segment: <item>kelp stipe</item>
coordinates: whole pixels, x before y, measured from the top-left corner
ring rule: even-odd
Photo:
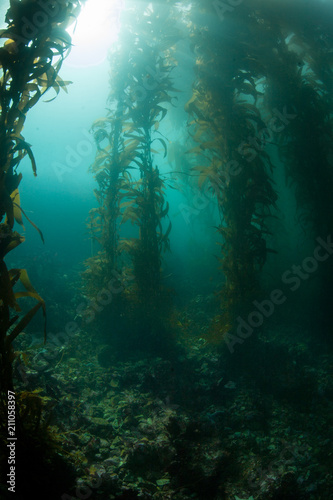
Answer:
[[[174,90],[170,76],[172,69],[171,58],[161,54],[161,46],[165,49],[167,38],[161,30],[163,22],[163,29],[170,36],[169,26],[166,19],[159,16],[158,8],[153,11],[148,11],[136,24],[131,51],[133,59],[130,84],[127,90],[127,97],[129,105],[129,115],[130,128],[126,135],[130,139],[137,141],[137,155],[135,162],[139,170],[140,178],[137,182],[133,194],[134,202],[131,220],[139,227],[140,233],[132,251],[135,277],[139,295],[143,303],[161,294],[161,279],[160,275],[161,255],[168,246],[168,238],[171,228],[170,222],[164,235],[161,222],[168,212],[168,204],[164,198],[164,183],[160,176],[158,167],[154,166],[153,161],[154,148],[162,145],[164,154],[166,157],[167,146],[158,129],[160,123],[167,114],[167,109],[164,104],[172,101],[172,94]],[[138,86],[145,90],[145,95],[139,98],[135,95],[135,90]]]
[[[159,131],[159,125],[168,112],[163,103],[170,103],[174,90],[170,76],[173,66],[170,48],[177,40],[178,33],[171,25],[171,21],[161,15],[159,5],[142,13],[134,11],[128,18],[123,20],[123,27],[118,42],[111,55],[111,91],[109,101],[110,108],[107,117],[96,121],[92,127],[98,150],[92,170],[99,186],[95,193],[99,202],[99,208],[91,210],[89,226],[101,247],[100,252],[86,262],[87,268],[84,274],[87,294],[91,297],[102,283],[101,278],[116,270],[121,275],[130,273],[134,278],[104,311],[111,326],[111,339],[117,343],[125,342],[134,352],[136,346],[148,345],[152,338],[160,343],[163,329],[160,316],[166,305],[167,292],[163,286],[161,276],[162,253],[169,248],[169,238],[171,223],[164,230],[162,223],[168,213],[169,205],[165,198],[165,188],[158,167],[154,166],[153,155],[161,154],[153,148],[161,146],[165,158],[168,144]],[[132,237],[124,237],[128,229],[128,223],[132,224]]]
[[[221,225],[217,228],[222,237],[222,252],[221,267],[226,279],[225,287],[221,293],[223,314],[220,321],[214,321],[217,332],[232,331],[235,320],[240,311],[246,315],[246,302],[251,303],[267,253],[266,241],[269,236],[268,216],[274,211],[277,198],[270,176],[274,178],[274,170],[285,168],[286,178],[293,183],[298,209],[298,223],[304,230],[308,244],[312,238],[332,233],[332,146],[329,138],[332,134],[332,100],[331,96],[332,78],[332,41],[328,19],[332,16],[332,7],[323,5],[321,9],[312,4],[318,23],[308,28],[307,12],[298,4],[291,3],[282,7],[277,1],[265,2],[253,0],[236,6],[223,21],[216,15],[219,6],[197,1],[189,12],[192,23],[191,43],[197,56],[196,75],[192,97],[185,108],[194,119],[189,125],[194,141],[199,144],[191,152],[202,157],[202,164],[194,168],[199,177],[199,184],[210,183],[212,191],[216,196],[221,215]],[[330,324],[330,291],[333,271],[328,263],[323,270],[321,307],[326,310],[326,325]],[[270,159],[279,152],[281,163],[274,168]]]
[[[107,284],[115,271],[121,273],[124,265],[121,246],[119,248],[120,226],[124,210],[130,203],[125,201],[129,196],[132,189],[133,181],[131,174],[132,162],[137,154],[136,149],[138,142],[134,140],[126,140],[125,133],[128,127],[127,122],[127,115],[128,111],[125,105],[125,98],[124,91],[128,84],[123,76],[127,70],[120,60],[117,49],[114,49],[110,57],[110,63],[112,70],[112,75],[110,81],[110,93],[108,101],[110,108],[106,117],[98,119],[93,123],[91,131],[97,146],[97,151],[94,163],[90,168],[99,187],[94,191],[99,207],[90,210],[87,225],[92,241],[97,243],[100,248],[97,254],[86,261],[86,270],[83,275],[85,284],[85,291],[92,299],[100,289],[101,285]]]
[[[267,90],[264,101],[265,106],[272,112],[277,109],[288,113],[288,117],[279,135],[279,154],[284,166],[286,181],[294,190],[297,204],[297,221],[303,232],[303,240],[312,247],[317,237],[327,238],[333,232],[333,151],[331,138],[333,133],[332,113],[333,107],[332,91],[333,75],[332,40],[330,20],[332,16],[332,5],[322,5],[319,10],[314,1],[311,6],[316,14],[316,23],[305,27],[305,15],[300,8],[296,16],[289,14],[289,8],[279,14],[278,23],[274,23],[274,36],[280,41],[270,59],[263,60],[267,78]],[[319,291],[313,300],[312,308],[320,310],[319,314],[312,315],[312,327],[315,337],[324,334],[327,339],[331,338],[333,316],[332,311],[331,291],[333,282],[333,263],[329,260],[320,266],[315,277]],[[263,16],[267,15],[265,6]],[[273,33],[273,22],[270,29]]]
[[[185,108],[192,118],[189,124],[189,129],[194,141],[199,144],[189,152],[197,155],[199,165],[192,169],[199,174],[199,186],[209,183],[210,189],[216,200],[220,215],[220,224],[216,229],[221,238],[218,242],[221,248],[220,266],[225,278],[225,284],[220,292],[221,304],[221,315],[212,322],[212,336],[217,340],[234,331],[238,315],[248,308],[258,289],[258,278],[267,256],[266,236],[269,232],[267,221],[276,202],[277,198],[270,175],[273,167],[270,158],[262,146],[265,138],[258,139],[259,144],[250,161],[245,158],[244,149],[250,146],[244,142],[249,137],[257,137],[259,130],[265,127],[257,101],[260,95],[257,85],[260,76],[244,45],[247,33],[243,25],[230,47],[230,39],[223,36],[223,25],[220,34],[218,29],[221,21],[213,15],[214,7],[197,1],[193,10],[191,43],[196,53],[196,77],[193,87],[193,94]],[[199,11],[202,17],[194,17]],[[208,26],[204,24],[208,18]]]

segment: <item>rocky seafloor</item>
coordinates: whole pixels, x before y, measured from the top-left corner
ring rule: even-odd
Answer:
[[[333,400],[332,361],[329,353],[314,353],[309,343],[292,340],[291,332],[270,331],[250,339],[232,355],[208,343],[200,333],[205,323],[203,299],[199,296],[185,315],[179,314],[179,327],[186,329],[179,354],[168,358],[150,356],[144,359],[118,359],[110,346],[83,330],[67,341],[55,343],[50,341],[41,347],[31,334],[22,335],[17,347],[23,353],[17,357],[15,371],[17,391],[34,391],[43,401],[43,413],[36,429],[49,418],[47,431],[56,445],[56,452],[71,466],[75,476],[75,485],[59,496],[62,500],[83,499],[126,499],[281,500],[333,500]],[[196,335],[189,336],[191,321]],[[58,481],[56,469],[50,483]]]

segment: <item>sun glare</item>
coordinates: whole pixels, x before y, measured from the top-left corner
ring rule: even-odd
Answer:
[[[120,16],[123,6],[123,0],[88,0],[84,5],[78,17],[76,25],[71,27],[71,32],[73,47],[70,55],[67,60],[67,64],[78,67],[87,66],[94,66],[100,64],[105,60],[109,48],[117,39],[120,26]]]

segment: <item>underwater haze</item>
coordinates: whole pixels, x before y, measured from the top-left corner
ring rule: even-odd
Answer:
[[[0,498],[72,499],[327,500],[333,497],[332,419],[333,399],[332,365],[333,331],[333,1],[325,0],[128,1],[124,0],[13,0],[1,3],[0,92],[0,377],[0,416],[5,423],[15,400],[15,447],[7,426],[1,427]]]

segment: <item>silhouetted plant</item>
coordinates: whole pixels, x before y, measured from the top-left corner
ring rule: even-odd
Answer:
[[[63,60],[70,49],[71,40],[65,28],[73,21],[81,2],[55,2],[49,5],[49,12],[44,14],[44,23],[36,25],[34,21],[41,11],[40,4],[32,0],[24,1],[11,1],[6,16],[7,28],[0,31],[0,38],[4,39],[4,44],[0,49],[0,200],[0,351],[1,413],[5,411],[7,390],[13,390],[12,371],[12,363],[15,356],[12,344],[40,308],[45,312],[45,304],[31,284],[26,269],[7,269],[4,258],[7,254],[24,241],[24,237],[14,230],[15,221],[23,226],[22,215],[35,227],[43,240],[42,232],[30,221],[21,207],[18,188],[23,176],[18,171],[19,164],[25,156],[29,157],[34,175],[37,176],[36,163],[30,146],[21,134],[27,113],[51,87],[58,94],[61,88],[66,89],[66,83],[58,75]],[[19,314],[21,310],[17,299],[28,297],[37,300],[37,304],[28,311],[23,317]],[[19,280],[26,291],[15,292],[14,287]]]

